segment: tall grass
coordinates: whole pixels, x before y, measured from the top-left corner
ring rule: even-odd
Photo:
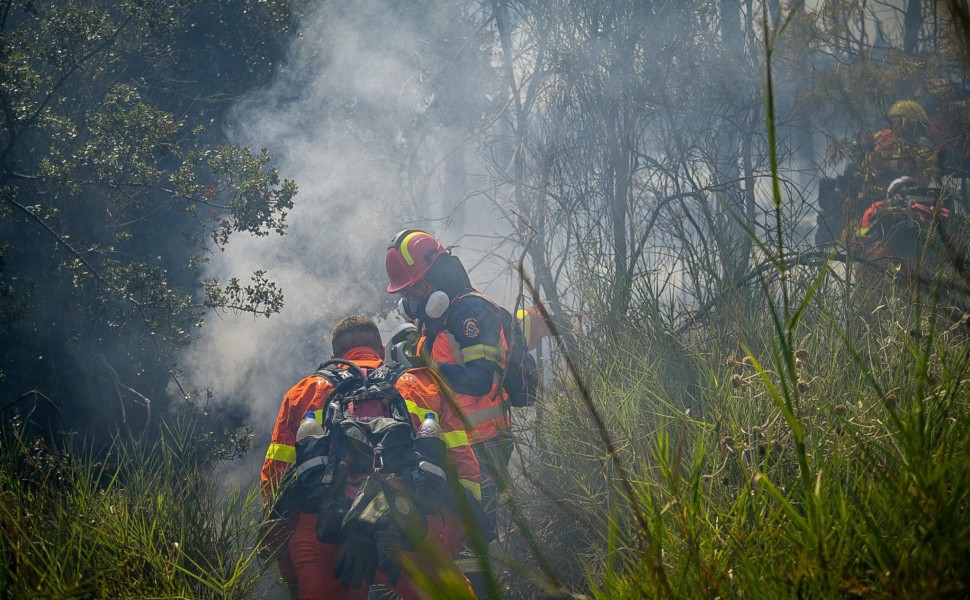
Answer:
[[[117,442],[106,452],[97,454],[87,449],[56,448],[28,434],[29,428],[16,418],[6,424],[0,449],[0,558],[5,566],[0,572],[0,597],[11,598],[252,598],[262,575],[254,550],[260,516],[255,491],[224,490],[213,473],[222,455],[203,444],[205,436],[194,419],[175,419],[152,446]]]
[[[564,375],[556,393],[543,397],[539,451],[526,474],[531,485],[516,496],[516,501],[528,506],[528,527],[541,533],[543,549],[565,589],[595,598],[664,597],[960,597],[970,592],[970,351],[967,325],[938,316],[932,303],[899,296],[891,281],[883,296],[847,315],[841,303],[843,279],[830,275],[791,281],[792,311],[786,316],[773,287],[765,285],[763,301],[733,312],[743,327],[712,320],[685,336],[632,331],[611,345],[592,346],[581,362],[587,397]],[[590,406],[607,429],[612,444],[609,450],[590,416]],[[774,322],[759,317],[770,303],[778,308]],[[536,597],[534,587],[520,597]]]
[[[628,323],[604,323],[545,389],[536,418],[519,440],[523,465],[507,503],[511,517],[502,536],[510,559],[500,588],[507,597],[660,598],[911,598],[970,597],[970,327],[941,309],[939,292],[918,296],[888,273],[867,276],[861,289],[843,269],[792,266],[775,151],[769,40],[766,84],[774,227],[765,240],[747,231],[767,267],[757,271],[753,287],[737,290],[685,328],[659,294],[635,293]],[[225,492],[211,475],[222,455],[196,446],[202,436],[195,421],[175,421],[153,445],[116,443],[107,454],[53,448],[26,435],[22,422],[5,424],[0,454],[0,597],[246,598],[256,596],[263,567],[255,555],[259,514],[255,488]],[[957,289],[968,292],[966,260],[956,255]],[[451,590],[428,590],[433,597],[462,597],[465,582],[453,582]],[[963,253],[966,243],[954,243],[950,253]]]
[[[777,162],[771,161],[775,226],[767,243],[748,233],[771,267],[759,272],[759,292],[733,295],[730,306],[712,308],[702,322],[686,331],[675,327],[668,311],[655,301],[632,307],[639,317],[584,345],[585,355],[570,357],[579,367],[563,373],[541,401],[537,449],[514,501],[527,508],[524,527],[538,533],[562,594],[598,598],[898,598],[965,597],[970,594],[970,333],[966,320],[953,320],[933,288],[917,293],[887,272],[867,277],[864,289],[856,288],[844,270],[827,265],[793,269],[783,221]],[[774,147],[769,43],[766,57],[769,146]],[[537,597],[541,592],[524,579],[518,581],[519,597]]]

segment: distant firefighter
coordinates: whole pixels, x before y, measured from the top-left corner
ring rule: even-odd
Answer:
[[[540,344],[542,339],[550,333],[545,320],[537,307],[519,309],[516,313],[516,317],[524,333],[526,342],[529,350],[535,350]]]
[[[911,100],[900,100],[893,104],[887,114],[888,128],[876,132],[873,137],[873,147],[868,161],[869,167],[867,175],[874,184],[883,185],[901,176],[916,176],[922,180],[933,179],[937,173],[938,153],[928,137],[930,121],[926,111],[919,103]]]
[[[900,268],[906,276],[911,278],[926,270],[927,257],[925,253],[929,235],[949,219],[950,213],[946,195],[939,189],[921,185],[916,179],[905,176],[896,179],[888,186],[885,197],[869,205],[859,221],[854,240],[855,249],[858,256],[875,263],[884,268]]]

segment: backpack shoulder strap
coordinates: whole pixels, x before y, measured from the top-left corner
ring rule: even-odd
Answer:
[[[469,297],[474,297],[483,301],[494,308],[499,314],[499,320],[504,331],[506,324],[505,315],[508,311],[477,290],[470,290],[459,295],[452,299],[452,303],[456,302]],[[450,321],[451,315],[451,311],[450,311],[446,318],[446,321]],[[505,331],[506,336],[508,338],[509,332]]]
[[[326,361],[320,365],[314,374],[325,378],[333,385],[334,389],[329,396],[333,397],[346,393],[348,390],[368,383],[368,375],[359,367],[355,364],[344,359],[337,358]]]
[[[476,290],[469,290],[459,295],[452,299],[452,303],[467,297],[475,297],[479,298],[489,304],[494,306],[498,306],[495,302],[480,292]]]
[[[398,363],[389,361],[383,364],[369,373],[368,378],[370,382],[385,382],[393,386],[396,382],[408,369],[407,367]]]
[[[327,361],[319,366],[314,374],[328,380],[333,387],[328,398],[322,425],[329,435],[329,448],[328,453],[329,459],[322,481],[324,485],[342,485],[342,476],[338,474],[343,457],[343,446],[340,427],[335,425],[344,420],[344,404],[343,399],[354,390],[367,385],[368,375],[355,364],[347,360],[338,358]],[[346,466],[343,470],[345,475]]]
[[[394,362],[389,362],[374,370],[369,373],[369,382],[383,387],[388,395],[388,407],[393,418],[410,423],[410,418],[405,399],[396,388],[396,384],[398,380],[409,368]]]

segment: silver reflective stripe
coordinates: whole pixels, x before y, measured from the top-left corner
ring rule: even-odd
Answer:
[[[483,359],[496,363],[497,367],[502,357],[500,349],[494,346],[490,346],[483,344],[477,344],[460,349],[463,361],[470,362],[474,360]]]
[[[484,572],[484,569],[480,563],[478,558],[463,558],[455,561],[455,563],[459,570],[464,574],[472,574]]]
[[[505,414],[505,408],[500,402],[489,408],[466,415],[468,420],[471,425],[476,426],[491,420],[496,419],[503,418]]]
[[[461,348],[454,335],[447,331],[442,333],[449,344],[452,356],[456,365],[460,366],[464,365],[464,360]]]
[[[419,461],[418,465],[419,469],[437,477],[441,479],[445,479],[445,474],[444,470],[437,466],[433,464],[426,461]]]
[[[297,476],[301,475],[305,471],[316,466],[321,465],[327,465],[327,456],[319,456],[310,459],[306,461],[297,468]]]

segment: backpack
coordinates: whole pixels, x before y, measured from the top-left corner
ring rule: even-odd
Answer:
[[[524,407],[531,406],[536,402],[539,376],[536,360],[529,351],[524,333],[518,322],[506,308],[497,304],[478,292],[472,292],[463,296],[474,295],[484,300],[496,308],[499,313],[501,325],[508,347],[506,358],[506,366],[502,379],[502,386],[508,396],[511,407]]]
[[[296,462],[287,473],[292,478],[285,493],[290,495],[288,508],[318,514],[317,537],[323,543],[340,543],[344,537],[348,515],[357,499],[344,497],[347,478],[378,475],[379,482],[370,483],[370,476],[360,485],[360,493],[373,494],[374,489],[384,489],[390,501],[390,518],[402,529],[412,530],[410,534],[420,538],[423,534],[413,532],[426,526],[408,491],[429,485],[429,478],[444,482],[444,472],[437,463],[443,455],[444,442],[436,439],[415,440],[414,431],[405,400],[394,385],[406,368],[390,362],[368,372],[343,359],[334,359],[321,365],[314,374],[328,380],[333,387],[328,399],[322,423],[323,435],[309,435],[296,442]],[[375,400],[383,403],[385,415],[361,420],[346,413],[350,404]]]

